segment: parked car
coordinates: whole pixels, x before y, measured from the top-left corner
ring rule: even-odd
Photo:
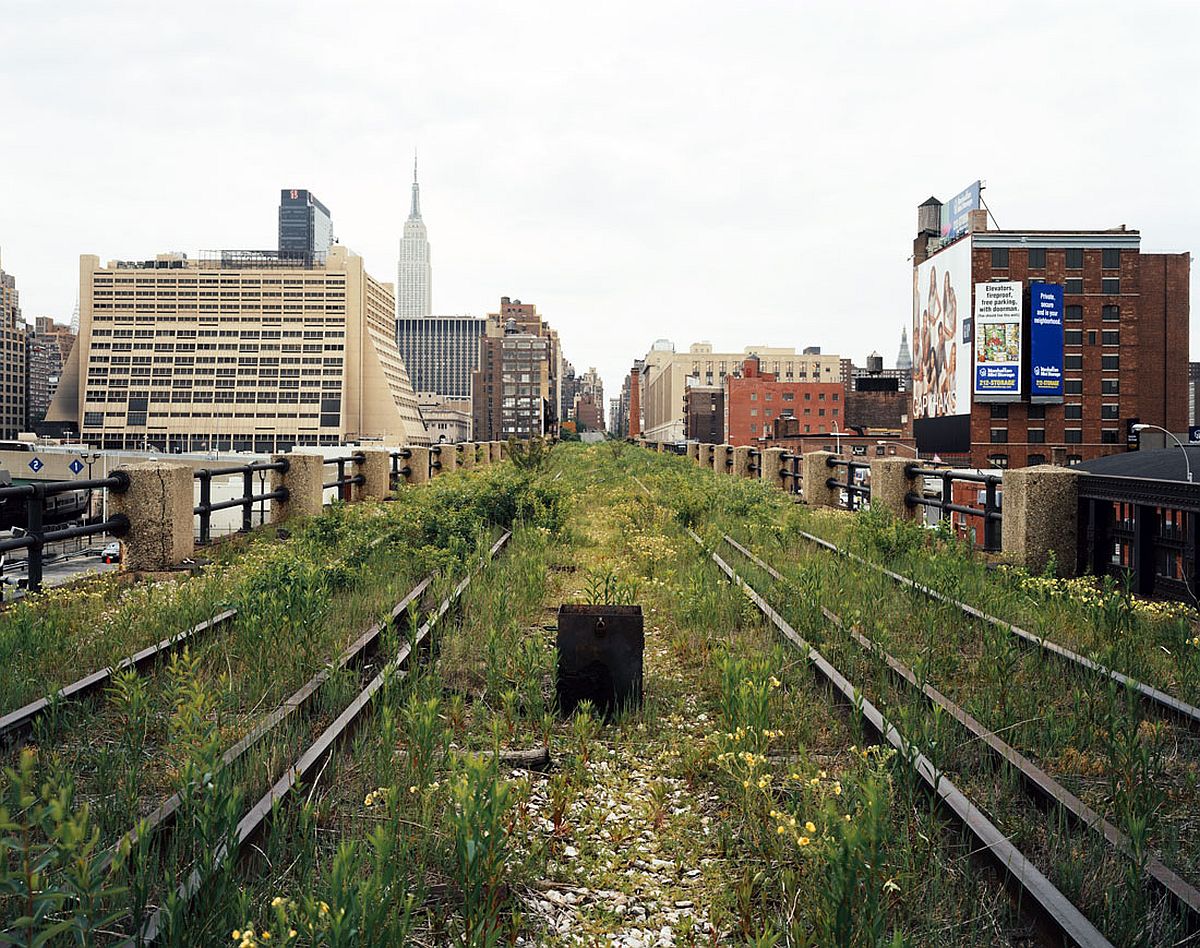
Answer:
[[[122,557],[120,541],[112,541],[103,548],[101,555],[103,562],[107,564],[112,563],[120,563]]]

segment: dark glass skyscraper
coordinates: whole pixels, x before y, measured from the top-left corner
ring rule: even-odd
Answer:
[[[416,391],[454,398],[470,398],[472,394],[472,375],[479,368],[480,340],[485,332],[486,319],[466,316],[436,316],[420,318],[401,318],[397,320],[397,344]]]
[[[294,253],[310,255],[327,253],[334,240],[330,211],[310,192],[303,189],[282,189],[278,222],[278,248],[281,253]]]

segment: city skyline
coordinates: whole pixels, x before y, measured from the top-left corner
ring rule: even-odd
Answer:
[[[421,142],[427,214],[437,221],[439,312],[480,312],[500,294],[537,300],[578,362],[597,365],[609,392],[660,335],[682,346],[701,338],[733,352],[752,342],[822,348],[860,361],[874,348],[889,357],[908,318],[912,213],[930,193],[945,199],[977,177],[988,182],[985,199],[1004,228],[1135,227],[1149,250],[1189,249],[1200,198],[1186,183],[1198,136],[1195,97],[1155,95],[1155,90],[1194,88],[1200,75],[1186,45],[1200,18],[1191,6],[1092,4],[1085,13],[1020,3],[989,11],[986,27],[972,8],[932,3],[919,23],[901,9],[735,10],[629,9],[640,27],[630,40],[619,11],[492,10],[367,10],[353,23],[338,23],[300,5],[284,24],[268,11],[241,10],[237,34],[221,31],[222,4],[201,30],[65,2],[51,10],[20,6],[8,14],[14,49],[0,72],[11,114],[2,131],[6,204],[0,246],[21,290],[23,312],[68,321],[76,299],[80,253],[111,259],[145,258],[170,247],[269,247],[275,245],[275,194],[283,182],[311,188],[336,213],[338,235],[378,275],[396,271],[397,220],[412,198],[393,160]],[[247,109],[238,87],[302,67],[311,78],[302,88],[284,89],[271,112]],[[970,86],[945,75],[981,62],[1007,63],[1002,109],[995,111]],[[123,103],[144,75],[171,92],[169,116],[152,122],[132,117]],[[1098,49],[1121,58],[1124,78],[1100,95],[1086,92]],[[400,21],[426,37],[403,62],[380,61]],[[955,37],[953,61],[918,62],[932,32]],[[329,63],[318,51],[342,43],[361,50],[350,65]],[[226,79],[217,94],[193,80],[200,65]],[[94,38],[124,29],[122,61]],[[1011,133],[984,132],[1001,117]],[[85,74],[91,91],[86,101],[76,94]],[[105,147],[70,147],[82,139]]]

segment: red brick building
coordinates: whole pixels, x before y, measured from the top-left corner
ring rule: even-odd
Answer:
[[[581,394],[575,402],[575,418],[578,424],[578,430],[585,431],[601,432],[605,430],[605,426],[602,406],[597,403],[594,396],[590,394]]]
[[[687,440],[710,444],[724,444],[724,396],[724,388],[720,386],[697,386],[686,387],[684,399],[685,436]]]
[[[752,356],[745,360],[741,377],[727,375],[725,379],[725,442],[735,446],[751,445],[771,436],[776,418],[791,417],[796,419],[801,433],[819,434],[846,430],[844,411],[845,388],[841,383],[778,381],[773,373],[761,373],[758,357]]]

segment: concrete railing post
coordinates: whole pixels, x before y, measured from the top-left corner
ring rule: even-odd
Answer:
[[[443,445],[435,444],[429,448],[430,456],[430,477],[436,477],[445,472],[445,467],[443,461],[443,456],[446,452]]]
[[[700,450],[698,459],[698,463],[701,468],[713,469],[713,457],[715,445],[708,443],[701,443]]]
[[[290,453],[271,455],[271,461],[285,461],[289,464],[286,472],[272,471],[270,475],[271,490],[285,488],[288,492],[287,499],[272,499],[270,511],[270,522],[274,524],[296,517],[318,516],[323,510],[323,489],[324,467],[323,458],[316,454]]]
[[[458,445],[459,452],[458,457],[458,464],[460,469],[465,470],[471,470],[475,467],[476,461],[476,449],[473,442],[465,442]]]
[[[195,554],[193,518],[193,468],[189,465],[157,461],[118,468],[129,477],[129,488],[121,493],[109,492],[110,513],[125,515],[129,522],[128,532],[123,538],[123,567],[130,570],[147,571],[172,569]]]
[[[874,458],[870,462],[871,493],[870,500],[872,509],[886,510],[899,519],[918,519],[918,508],[909,506],[907,502],[908,493],[920,494],[919,479],[908,475],[908,469],[916,463],[910,459],[893,457]]]
[[[687,457],[695,463],[699,463],[700,457],[700,451],[701,445],[697,442],[688,442],[687,447]]]
[[[827,481],[835,472],[827,465],[827,459],[839,456],[831,452],[817,451],[805,453],[802,457],[803,500],[812,507],[840,507],[840,494],[838,488],[828,486]]]
[[[731,458],[732,446],[725,444],[713,445],[712,462],[712,467],[715,473],[723,474],[729,472],[730,468],[727,462]]]
[[[1077,558],[1078,516],[1078,473],[1070,469],[1051,465],[1039,465],[1032,467],[1004,470],[1002,476],[1002,509],[1001,532],[1002,550],[1009,560],[1032,571],[1043,571],[1053,556],[1058,576],[1074,575]]]
[[[783,459],[784,449],[776,448],[770,448],[763,451],[761,477],[766,483],[783,490],[787,489],[786,479],[781,475],[784,468]]]
[[[430,448],[425,446],[409,446],[408,449],[411,455],[402,467],[408,466],[408,473],[404,476],[404,480],[407,484],[416,485],[428,483],[430,479]]]
[[[444,443],[440,445],[441,450],[438,458],[441,463],[440,473],[445,474],[453,473],[459,468],[459,451],[456,445],[449,443]]]
[[[364,475],[364,484],[351,486],[351,502],[367,500],[383,500],[390,495],[391,465],[391,449],[380,447],[360,448],[356,453],[362,456],[362,462],[353,464],[352,473]]]
[[[740,477],[749,477],[752,473],[751,469],[753,462],[753,449],[749,447],[735,447],[733,454],[733,466],[729,471],[734,475]]]

